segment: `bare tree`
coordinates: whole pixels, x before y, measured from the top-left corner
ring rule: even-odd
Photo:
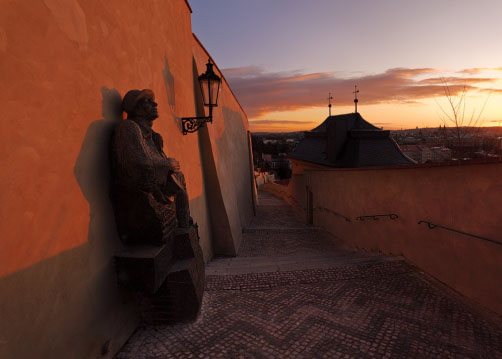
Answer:
[[[474,108],[470,114],[466,111],[466,96],[468,88],[465,84],[458,95],[452,94],[450,87],[445,78],[442,77],[441,80],[445,97],[447,101],[447,105],[445,109],[437,100],[436,102],[441,111],[440,117],[445,127],[452,127],[453,131],[454,143],[450,144],[450,146],[454,146],[453,150],[458,155],[464,156],[465,140],[474,133],[478,132],[482,124],[482,118],[481,118],[491,93],[488,94],[482,107],[478,113]]]

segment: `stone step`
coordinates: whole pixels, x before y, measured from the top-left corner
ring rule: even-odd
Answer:
[[[280,206],[284,207],[288,205],[283,201],[279,199],[274,197],[269,197],[271,198],[260,198],[257,207],[258,208],[266,206],[272,206],[270,205],[276,206]]]
[[[298,258],[292,259],[268,257],[267,259],[261,259],[254,262],[250,261],[239,261],[218,263],[217,261],[211,262],[206,268],[206,275],[234,275],[251,273],[279,272],[296,270],[311,269],[330,268],[348,265],[355,265],[400,260],[404,259],[401,257],[395,257],[380,255],[370,255],[366,256],[358,255],[349,255],[345,256],[338,256],[330,258],[322,257],[310,257],[304,256],[299,261]]]
[[[266,226],[268,225],[258,225],[256,226],[252,226],[243,228],[242,233],[265,233],[270,232],[272,235],[274,232],[279,233],[295,233],[299,232],[306,233],[312,233],[319,232],[322,230],[316,227],[300,226],[300,225],[292,227]]]
[[[283,262],[304,262],[308,261],[331,260],[341,257],[356,255],[360,257],[365,257],[376,256],[380,254],[366,253],[363,255],[359,252],[347,250],[348,251],[340,251],[329,253],[321,253],[311,254],[307,253],[294,255],[274,256],[231,257],[216,258],[207,264],[207,267],[235,265],[248,263]]]
[[[272,236],[275,233],[295,233],[299,231],[303,231],[305,233],[315,233],[315,231],[311,231],[308,227],[304,227],[300,225],[291,226],[289,227],[285,227],[265,225],[258,225],[252,226],[242,229],[242,233],[265,233],[269,232]]]
[[[255,260],[245,260],[223,261],[215,261],[207,265],[207,268],[228,268],[232,267],[236,268],[241,267],[254,267],[274,265],[281,265],[296,264],[300,265],[315,264],[324,264],[337,263],[345,261],[350,262],[361,260],[373,259],[378,260],[384,260],[388,258],[387,256],[379,256],[371,255],[365,256],[359,255],[347,254],[345,255],[339,255],[331,257],[315,257],[293,258],[276,258],[272,257],[264,258],[258,258]]]

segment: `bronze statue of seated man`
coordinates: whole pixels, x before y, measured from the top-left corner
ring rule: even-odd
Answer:
[[[167,242],[176,227],[188,228],[191,223],[185,180],[178,161],[165,155],[163,151],[163,140],[160,134],[156,133],[152,128],[153,121],[158,117],[157,104],[154,100],[154,94],[150,89],[132,90],[123,97],[122,108],[127,114],[127,119],[120,121],[114,131],[111,147],[112,169],[112,181],[111,196],[114,207],[119,236],[124,243],[160,244]]]

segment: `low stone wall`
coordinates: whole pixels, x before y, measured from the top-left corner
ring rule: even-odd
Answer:
[[[277,197],[281,198],[290,205],[292,206],[294,212],[296,217],[300,220],[304,221],[306,218],[306,208],[305,204],[298,199],[298,196],[293,196],[292,191],[292,183],[290,182],[288,186],[283,185],[272,182],[261,185],[259,188],[261,190],[272,194]],[[301,183],[301,179],[296,182],[297,183]]]
[[[502,273],[502,245],[459,233],[439,228],[430,229],[426,223],[418,224],[419,221],[426,221],[496,241],[502,241],[502,221],[500,207],[502,200],[502,163],[470,164],[455,166],[413,166],[400,168],[362,169],[337,169],[322,171],[309,171],[295,177],[285,190],[276,185],[263,188],[286,199],[291,204],[297,203],[307,219],[308,211],[312,213],[314,225],[322,227],[352,246],[406,257],[409,261],[461,293],[495,312],[502,314],[502,287],[500,277]],[[357,217],[395,213],[399,218],[382,217],[361,220]],[[311,191],[312,201],[308,205],[305,198],[307,191]]]
[[[273,183],[276,179],[275,175],[267,172],[261,172],[259,173],[255,172],[255,179],[256,185],[257,187],[261,186],[265,184]]]
[[[260,185],[259,188],[261,190],[272,194],[275,196],[283,199],[288,203],[295,206],[295,202],[293,201],[293,197],[291,197],[290,188],[287,186],[280,185],[272,182],[273,183],[268,183]]]

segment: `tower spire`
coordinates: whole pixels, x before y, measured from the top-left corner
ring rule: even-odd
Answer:
[[[328,98],[329,117],[330,115],[331,117],[331,106],[332,108],[331,100],[334,98],[331,96],[331,92],[329,92],[328,96],[327,100]]]
[[[357,90],[357,85],[355,85],[355,91],[354,89],[353,93],[355,97],[354,99],[355,109],[355,113],[357,113],[357,104],[358,102],[357,95],[359,92],[358,88]]]

